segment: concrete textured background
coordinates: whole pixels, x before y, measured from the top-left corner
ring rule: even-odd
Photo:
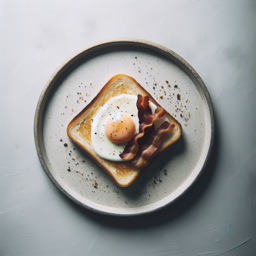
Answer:
[[[0,255],[133,255],[144,256],[163,255],[238,256],[243,255],[252,256],[256,254],[256,137],[255,133],[256,83],[256,1],[220,0],[196,0],[121,1],[113,0],[103,1],[55,0],[51,1],[13,0],[0,0],[0,84],[1,88],[0,99],[1,126],[0,133]],[[131,218],[121,218],[98,215],[82,209],[61,194],[48,178],[40,165],[34,145],[33,130],[33,121],[36,104],[42,89],[48,78],[60,63],[77,50],[96,41],[115,37],[130,37],[147,39],[165,46],[179,54],[193,66],[203,79],[211,95],[214,107],[216,127],[216,137],[212,156],[203,174],[194,186],[174,205],[156,213],[141,217]]]

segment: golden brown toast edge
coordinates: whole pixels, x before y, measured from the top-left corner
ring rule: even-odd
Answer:
[[[99,92],[86,107],[79,112],[70,122],[67,127],[67,134],[70,139],[87,153],[92,160],[108,173],[111,178],[118,186],[122,187],[126,187],[132,184],[136,179],[143,169],[135,169],[127,162],[112,162],[108,160],[102,159],[93,152],[87,149],[88,148],[73,137],[70,131],[74,127],[86,116],[88,111],[95,106],[95,104],[101,105],[105,102],[101,98],[109,89],[116,80],[122,77],[131,81],[134,85],[140,92],[140,94],[147,95],[149,96],[149,100],[157,106],[160,106],[150,94],[133,78],[127,75],[123,74],[117,74],[112,77],[102,88]],[[133,172],[133,178],[127,183],[122,183],[118,179],[107,166],[107,163],[117,167],[116,171],[124,168],[129,169]],[[178,127],[178,133],[175,139],[171,140],[167,143],[165,143],[150,162],[151,162],[164,150],[175,142],[180,138],[182,129],[180,123],[172,116],[166,111],[166,115],[171,123],[175,123]],[[127,175],[129,177],[129,171]],[[94,111],[97,112],[97,110]]]

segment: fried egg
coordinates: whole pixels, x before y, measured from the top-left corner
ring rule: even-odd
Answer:
[[[112,98],[99,109],[97,113],[94,117],[92,121],[91,133],[91,137],[92,145],[96,154],[105,159],[112,161],[123,161],[123,159],[118,155],[123,152],[125,146],[135,133],[139,133],[139,122],[137,104],[137,96],[124,94]],[[153,114],[157,106],[151,102],[148,102]],[[155,130],[163,122],[165,118],[163,120],[159,120],[155,125]]]

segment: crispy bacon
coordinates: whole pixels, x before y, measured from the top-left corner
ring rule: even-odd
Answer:
[[[139,124],[143,123],[148,116],[152,114],[152,111],[149,105],[149,96],[144,96],[139,94],[138,97],[137,102],[138,116],[139,120]],[[149,137],[150,133],[154,131],[154,125],[150,126],[145,129],[143,137],[142,137],[138,140],[139,146],[139,147],[144,144],[144,143],[147,139]]]
[[[174,124],[171,124],[167,121],[165,121],[160,127],[153,132],[152,132],[150,136],[146,142],[139,150],[135,157],[131,160],[132,165],[138,168],[142,168],[146,166],[150,160],[152,158],[159,147],[160,143],[161,143],[164,136],[168,131],[172,130],[175,126]]]
[[[140,124],[144,122],[147,117],[152,114],[151,107],[150,109],[149,102],[149,96],[143,96],[139,94],[138,96],[137,103],[138,112],[139,122]]]
[[[141,125],[140,123],[139,129],[139,133],[135,134],[132,139],[128,142],[123,152],[119,155],[123,160],[128,161],[132,159],[137,153],[139,149],[139,146],[138,139],[142,138],[144,136],[145,130],[146,128],[154,126],[153,125],[155,120],[159,119],[165,115],[165,112],[163,108],[159,107],[157,107],[154,114],[149,115]]]

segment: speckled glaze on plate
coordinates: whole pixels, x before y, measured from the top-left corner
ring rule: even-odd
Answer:
[[[45,172],[56,186],[69,198],[87,209],[105,214],[125,216],[144,214],[157,210],[173,202],[187,190],[200,174],[209,156],[212,147],[214,134],[213,112],[210,97],[206,87],[199,75],[189,64],[176,53],[161,45],[141,39],[118,38],[97,43],[86,47],[73,54],[58,67],[47,82],[39,98],[35,114],[34,125],[34,133],[36,149],[41,163]],[[182,138],[159,156],[139,177],[135,183],[126,188],[120,188],[97,166],[88,158],[86,154],[68,139],[66,132],[67,125],[75,115],[79,113],[96,95],[105,83],[114,75],[120,73],[126,74],[134,78],[170,113],[181,123],[183,131]]]

